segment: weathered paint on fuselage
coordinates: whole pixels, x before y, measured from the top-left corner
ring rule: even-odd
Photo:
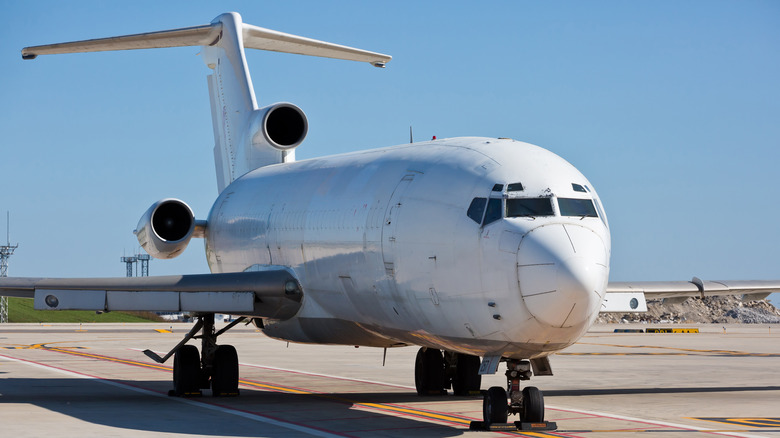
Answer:
[[[283,321],[266,321],[264,332],[271,336],[290,341],[380,346],[415,344],[478,355],[493,354],[522,358],[542,356],[572,344],[586,331],[596,317],[606,288],[609,260],[609,232],[605,219],[573,217],[505,218],[482,227],[465,214],[473,197],[490,197],[493,185],[522,182],[525,196],[549,197],[575,195],[571,183],[590,184],[573,166],[551,152],[529,144],[504,139],[458,138],[439,140],[262,167],[234,181],[218,198],[209,214],[206,241],[207,258],[212,272],[236,272],[268,266],[289,266],[298,277],[304,290],[304,304],[296,317]],[[576,251],[577,241],[593,246],[598,261],[583,268],[591,272],[593,294],[568,295],[556,284],[549,287],[536,277],[555,271],[555,258],[570,260],[571,256],[552,256],[553,263],[522,261],[529,257],[546,257],[546,239],[557,239],[557,234],[568,235],[565,251]]]

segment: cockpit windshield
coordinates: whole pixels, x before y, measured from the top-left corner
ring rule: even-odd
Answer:
[[[558,198],[547,189],[546,196],[533,198],[527,197],[518,197],[525,189],[521,183],[495,184],[488,197],[474,197],[467,210],[467,216],[476,223],[484,226],[504,218],[515,218],[522,217],[534,219],[538,217],[553,217],[557,216],[587,218],[585,217],[601,218],[606,226],[606,221],[598,201],[591,198]],[[573,192],[592,193],[587,186],[572,183]]]
[[[551,198],[512,198],[506,200],[506,217],[529,217],[550,216],[554,215]]]
[[[559,207],[562,216],[594,217],[598,217],[596,209],[591,199],[558,198]]]

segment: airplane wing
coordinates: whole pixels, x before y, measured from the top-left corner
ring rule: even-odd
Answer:
[[[301,285],[289,270],[280,268],[271,270],[252,272],[165,276],[105,278],[0,278],[0,296],[34,298],[34,309],[41,310],[149,311],[223,313],[283,319],[293,316],[300,308],[302,297]]]
[[[743,300],[757,300],[766,298],[769,294],[780,292],[780,280],[705,281],[695,277],[690,281],[650,281],[628,282],[609,282],[601,312],[642,312],[647,310],[645,299],[669,298],[677,298],[700,297],[726,295],[742,295]]]

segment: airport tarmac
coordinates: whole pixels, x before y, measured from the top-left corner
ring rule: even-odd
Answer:
[[[547,420],[557,422],[558,431],[528,434],[468,431],[469,421],[481,419],[481,397],[417,397],[413,387],[414,347],[388,350],[384,367],[382,349],[289,344],[267,338],[251,326],[235,328],[220,338],[220,343],[235,345],[239,353],[241,381],[239,398],[212,398],[208,390],[199,398],[168,397],[172,363],[157,365],[140,352],[147,347],[164,354],[180,340],[192,324],[74,324],[71,325],[3,324],[0,334],[0,437],[137,437],[141,436],[268,437],[309,436],[373,437],[377,436],[430,437],[473,436],[486,437],[506,435],[580,437],[687,437],[710,436],[753,437],[777,436],[780,431],[780,326],[748,326],[694,325],[701,333],[648,334],[644,333],[612,333],[615,328],[647,328],[643,326],[610,325],[594,327],[580,342],[550,360],[555,376],[533,378],[530,383],[544,391]],[[483,380],[482,388],[505,385],[503,365],[498,374]]]

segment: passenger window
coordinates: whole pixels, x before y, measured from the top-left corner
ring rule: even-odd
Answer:
[[[483,226],[491,223],[502,218],[502,201],[503,200],[499,199],[492,198],[488,200],[487,209],[483,223]]]
[[[468,209],[467,213],[468,217],[475,221],[478,224],[480,224],[484,213],[487,202],[487,198],[474,198],[471,203]]]
[[[593,200],[587,199],[558,198],[560,210],[562,216],[596,217],[599,217],[592,201]]]
[[[526,217],[549,216],[554,216],[551,199],[549,198],[516,198],[514,199],[508,199],[506,206],[506,217]]]
[[[508,187],[507,191],[510,192],[519,191],[523,191],[524,189],[522,183],[511,183],[513,184],[509,184]]]

